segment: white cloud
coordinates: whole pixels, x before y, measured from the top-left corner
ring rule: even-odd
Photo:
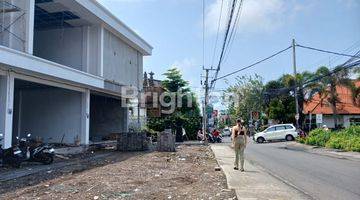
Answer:
[[[202,68],[197,62],[194,58],[185,58],[183,59],[174,61],[171,65],[170,64],[171,68],[177,67],[175,68],[179,69],[183,76],[184,80],[188,81],[191,89],[195,94],[198,98],[199,104],[200,102],[200,97],[203,96],[203,91],[201,87],[200,80],[200,75],[202,72]]]
[[[239,23],[239,31],[248,31],[252,32],[265,31],[271,31],[276,29],[280,27],[289,16],[290,13],[299,11],[299,4],[294,1],[284,0],[244,0],[243,3],[242,11]],[[206,17],[205,21],[206,27],[206,31],[211,34],[216,34],[218,26],[218,22],[221,8],[221,4],[222,0],[216,0],[208,6],[206,13]],[[223,6],[223,11],[222,13],[220,30],[224,31],[226,27],[227,16],[230,11],[230,5],[231,1],[227,1],[225,0]]]
[[[188,81],[190,86],[199,86],[200,84],[200,76],[199,78],[202,69],[200,65],[198,64],[197,63],[195,59],[191,58],[185,58],[183,59],[174,61],[172,65],[171,63],[171,68],[175,68],[174,67],[178,68],[181,72],[184,78],[184,79]]]

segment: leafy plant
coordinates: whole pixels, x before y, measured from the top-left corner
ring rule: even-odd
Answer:
[[[329,148],[342,149],[348,151],[356,151],[360,152],[360,126],[352,126],[352,127],[340,131],[334,134],[328,141],[325,146]]]
[[[340,131],[326,131],[322,129],[316,129],[310,132],[309,136],[306,138],[298,138],[297,140],[298,142],[307,144],[312,145],[325,147],[330,148],[339,149],[347,151],[353,151],[360,152],[360,126],[351,126],[350,128],[344,129]]]
[[[329,131],[328,131],[321,129],[316,129],[312,131],[311,131],[309,135],[306,139],[305,143],[310,145],[321,146],[325,146],[326,142],[330,139],[330,135],[333,134]]]

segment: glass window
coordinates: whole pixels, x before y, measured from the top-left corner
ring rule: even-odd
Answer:
[[[281,130],[285,130],[285,126],[277,126],[276,129],[277,131]]]
[[[360,125],[360,118],[350,118],[350,125]]]
[[[275,131],[275,127],[271,127],[270,129],[269,127],[266,131],[266,132],[270,132]]]
[[[286,125],[285,128],[288,129],[293,129],[293,127],[289,125]]]

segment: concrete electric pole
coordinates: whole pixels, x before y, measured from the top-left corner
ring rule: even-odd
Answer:
[[[209,103],[209,89],[210,91],[209,84],[209,71],[212,70],[216,70],[212,68],[203,68],[204,71],[205,69],[205,80],[204,84],[205,94],[204,102],[203,115],[203,132],[205,140],[205,142],[207,142],[207,138],[206,133],[208,123],[207,114],[207,107]]]
[[[207,140],[206,133],[208,121],[207,123],[207,109],[209,97],[208,98],[209,88],[208,80],[209,78],[209,69],[205,69],[205,83],[204,81],[205,89],[205,97],[204,101],[203,118],[203,130],[205,141]]]
[[[293,57],[293,61],[294,79],[294,94],[295,98],[296,112],[296,117],[295,115],[296,123],[296,127],[299,128],[299,120],[300,116],[299,111],[298,94],[297,76],[296,61],[296,46],[295,39],[293,39],[292,42]]]

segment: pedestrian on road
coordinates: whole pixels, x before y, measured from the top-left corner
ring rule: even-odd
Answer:
[[[243,121],[240,119],[239,118],[236,122],[237,124],[232,129],[232,140],[234,144],[235,156],[234,170],[239,170],[239,160],[240,160],[241,167],[240,165],[240,171],[244,172],[244,151],[246,147],[247,143],[246,128],[242,125]]]

